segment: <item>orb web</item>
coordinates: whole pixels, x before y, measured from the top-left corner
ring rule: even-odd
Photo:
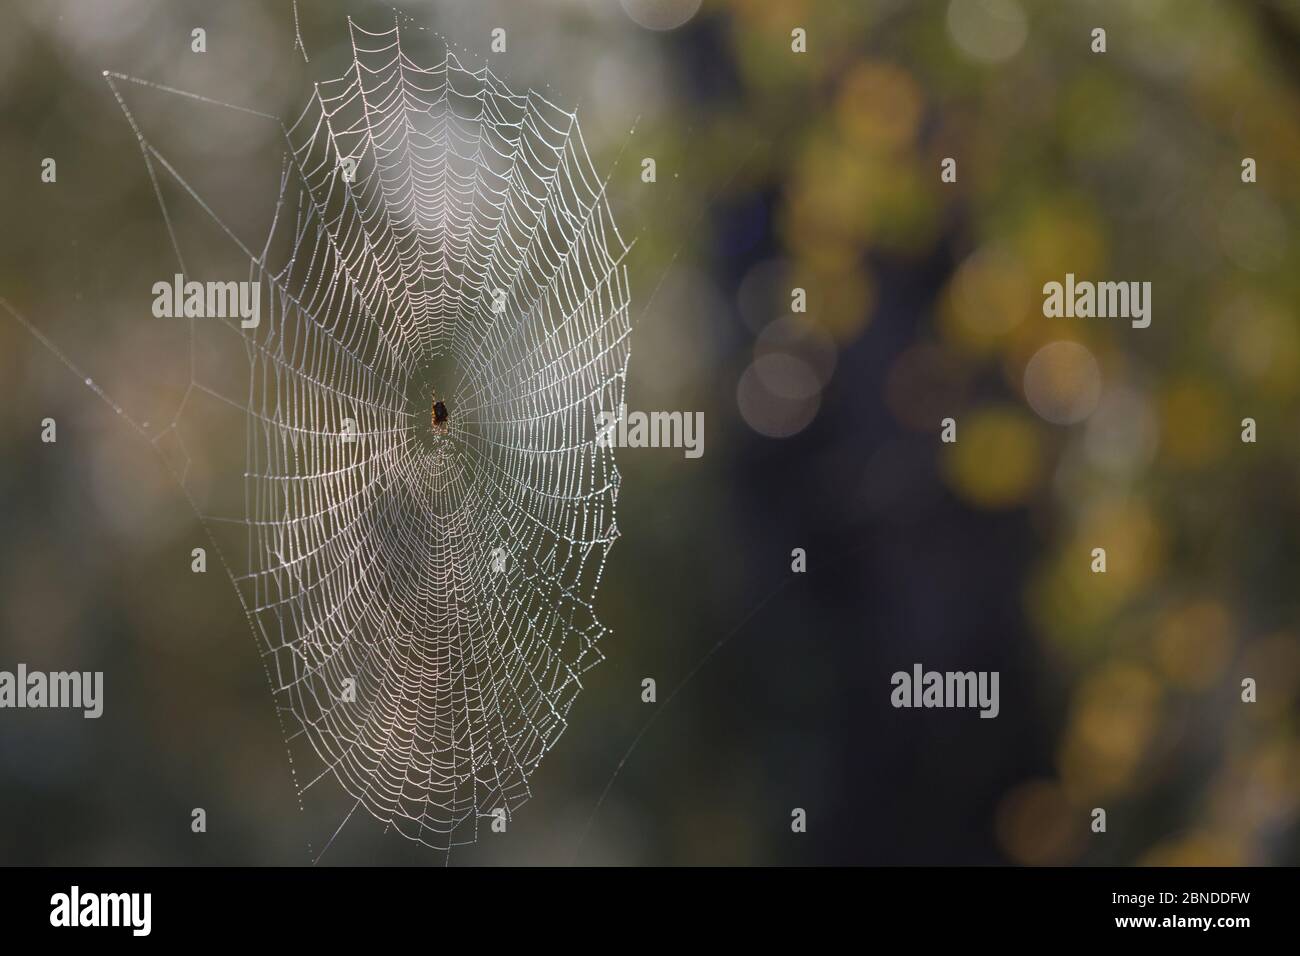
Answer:
[[[247,394],[229,393],[196,373],[191,388],[246,412],[244,553],[224,556],[262,649],[303,790],[332,777],[367,811],[411,839],[443,848],[476,839],[483,818],[509,817],[529,795],[529,777],[562,733],[584,673],[601,659],[594,597],[613,540],[619,477],[611,451],[595,443],[594,417],[621,404],[630,348],[626,252],[575,117],[534,91],[515,93],[488,68],[468,69],[449,51],[435,67],[420,66],[403,48],[400,29],[372,34],[351,23],[352,65],[342,77],[318,84],[301,116],[283,127],[287,151],[275,219],[263,251],[247,251],[251,275],[267,292],[257,328],[219,319],[214,327],[237,337],[247,359]],[[182,178],[141,135],[149,175]]]

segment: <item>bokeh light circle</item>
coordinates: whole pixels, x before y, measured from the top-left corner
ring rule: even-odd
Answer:
[[[1011,58],[1023,47],[1028,35],[1028,24],[1023,8],[1014,0],[952,0],[948,8],[947,24],[950,35],[958,48],[972,59],[985,63],[999,63]]]
[[[820,390],[815,373],[807,364],[790,355],[774,354],[759,357],[742,374],[737,387],[737,405],[743,419],[756,432],[766,437],[785,438],[800,433],[812,422],[820,406]]]
[[[648,29],[663,31],[676,29],[691,19],[698,12],[703,0],[621,0],[622,6],[629,17],[639,25]]]
[[[1039,485],[1044,469],[1042,444],[1032,419],[1017,408],[1007,405],[994,405],[964,414],[958,422],[957,442],[944,446],[944,469],[947,483],[961,498],[978,507],[993,509],[1013,507],[1024,503]]]
[[[1096,410],[1101,395],[1101,373],[1097,362],[1089,349],[1074,341],[1063,340],[1047,344],[1037,351],[1027,364],[1024,375],[1024,390],[1027,401],[1040,417],[1051,423],[1065,425],[1083,421]]]
[[[1137,474],[1151,464],[1157,452],[1159,427],[1151,402],[1145,395],[1129,385],[1107,386],[1096,411],[1088,420],[1084,437],[1084,449],[1089,461],[1096,467],[1108,473],[1121,477]]]

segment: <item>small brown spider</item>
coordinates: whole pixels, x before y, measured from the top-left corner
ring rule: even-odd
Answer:
[[[448,422],[449,414],[445,403],[438,399],[435,392],[433,399],[431,418],[431,427],[435,433],[444,436],[448,433],[449,427]]]

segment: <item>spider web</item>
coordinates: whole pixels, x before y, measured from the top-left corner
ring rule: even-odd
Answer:
[[[222,335],[242,351],[247,380],[242,394],[210,379],[198,361],[175,419],[150,439],[173,458],[183,486],[192,481],[181,421],[208,398],[245,414],[244,514],[232,517],[198,510],[209,528],[233,524],[241,544],[220,551],[259,641],[301,792],[334,777],[359,807],[413,840],[444,849],[476,839],[483,817],[509,819],[530,794],[529,777],[563,731],[583,673],[602,659],[597,645],[606,632],[592,610],[604,563],[614,539],[619,476],[611,451],[594,442],[594,415],[621,404],[630,350],[625,246],[573,114],[533,91],[517,94],[487,68],[469,70],[450,52],[434,68],[421,67],[404,52],[399,28],[372,34],[349,22],[353,63],[342,77],[318,84],[301,116],[283,129],[287,149],[274,221],[262,253],[247,249],[142,133],[117,84],[125,80],[228,108],[234,106],[118,74],[105,74],[137,136],[182,269],[185,263],[159,182],[173,178],[236,241],[262,291],[261,324],[245,330],[236,319],[195,319],[191,334]],[[449,416],[441,426],[431,420],[433,401],[443,401]]]

